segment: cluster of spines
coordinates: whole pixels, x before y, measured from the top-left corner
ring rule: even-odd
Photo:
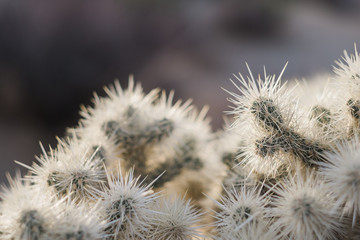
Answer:
[[[193,181],[182,176],[190,171],[198,171],[200,175],[195,178],[200,182],[207,178],[202,176],[212,170],[214,176],[212,183],[206,182],[209,188],[220,188],[219,180],[222,173],[215,171],[222,168],[221,163],[214,157],[209,160],[207,156],[216,156],[212,148],[205,147],[213,138],[209,125],[209,121],[206,117],[207,107],[199,112],[191,105],[191,100],[183,102],[179,100],[173,104],[174,92],[167,94],[156,89],[145,95],[140,85],[135,85],[132,79],[130,79],[128,88],[124,90],[117,81],[114,86],[104,89],[109,96],[104,98],[94,96],[94,107],[82,108],[80,126],[73,130],[81,141],[97,138],[99,142],[106,142],[118,151],[118,155],[107,158],[104,162],[109,169],[115,169],[120,160],[123,171],[127,171],[133,167],[135,175],[147,176],[146,180],[148,184],[163,173],[162,177],[153,184],[156,189],[172,193],[174,188],[180,194],[185,194],[189,188],[194,187],[185,181]],[[205,188],[198,190],[208,192]],[[190,191],[189,197],[193,198]]]
[[[61,240],[68,239],[96,239],[100,239],[105,236],[101,232],[103,224],[96,214],[95,209],[88,209],[85,205],[77,203],[69,198],[65,198],[61,200],[57,200],[53,198],[49,198],[39,186],[31,184],[28,180],[22,180],[19,175],[14,179],[9,178],[10,188],[2,186],[1,199],[2,199],[1,208],[2,213],[0,218],[1,226],[1,239],[30,239],[28,240],[49,239]]]
[[[82,119],[77,128],[69,130],[69,137],[59,141],[57,148],[43,153],[32,166],[25,166],[30,172],[23,178],[10,179],[10,188],[3,187],[0,197],[0,239],[91,239],[176,239],[181,240],[206,238],[203,229],[209,230],[212,239],[355,239],[359,237],[360,202],[360,149],[359,145],[360,119],[360,58],[355,48],[355,55],[346,55],[335,70],[339,92],[337,104],[329,105],[318,102],[303,112],[294,94],[294,90],[281,83],[282,72],[278,78],[264,74],[264,78],[255,79],[249,69],[250,77],[235,76],[243,87],[234,84],[242,94],[230,93],[235,106],[232,112],[236,118],[227,131],[214,139],[205,116],[206,110],[197,113],[192,107],[190,101],[172,104],[173,92],[168,95],[156,89],[147,94],[130,79],[128,89],[123,90],[118,83],[106,90],[108,97],[102,98],[95,95],[94,107],[82,108]],[[217,208],[213,209],[214,220],[209,226],[202,225],[203,207],[213,205]],[[192,200],[176,196],[163,198],[162,194],[187,193]],[[223,191],[220,197],[219,180],[223,176]],[[191,200],[198,208],[190,206]],[[161,195],[157,190],[164,190]]]
[[[236,191],[249,191],[244,188],[250,182],[249,189],[258,189],[260,196],[267,196],[271,200],[265,207],[265,218],[269,223],[265,229],[271,235],[275,233],[273,239],[356,239],[360,236],[359,231],[360,164],[359,157],[359,115],[360,84],[358,76],[360,71],[359,54],[355,51],[355,55],[349,55],[345,52],[344,62],[339,61],[333,77],[314,105],[308,108],[301,106],[294,92],[295,88],[289,90],[285,88],[286,83],[281,84],[280,78],[264,75],[264,79],[255,80],[252,75],[246,79],[241,75],[237,78],[243,87],[236,86],[242,95],[231,93],[236,121],[231,125],[230,132],[236,130],[238,137],[226,135],[219,142],[229,141],[225,138],[236,140],[237,149],[222,151],[223,163],[229,163],[228,158],[232,155],[232,161],[224,181],[225,188],[231,189],[231,183]],[[238,234],[234,237],[229,232],[228,239],[242,239]]]
[[[98,189],[94,189],[94,193],[91,199],[83,198],[72,198],[72,193],[62,196],[46,194],[42,186],[32,183],[30,179],[22,179],[19,174],[16,179],[9,178],[10,187],[3,186],[0,195],[2,201],[0,205],[0,239],[43,240],[69,240],[132,239],[169,239],[163,236],[177,236],[173,239],[185,240],[200,236],[200,227],[199,220],[201,214],[191,206],[189,201],[176,197],[173,203],[152,190],[152,184],[146,185],[138,177],[134,177],[134,173],[131,169],[126,175],[122,175],[120,170],[116,176],[106,171],[107,182]],[[165,204],[159,204],[162,200]]]
[[[241,90],[244,96],[232,95],[237,99],[232,101],[237,103],[238,107],[233,111],[236,114],[248,115],[249,119],[242,119],[253,123],[255,129],[264,136],[255,140],[254,148],[255,150],[254,154],[263,159],[269,160],[273,162],[280,154],[285,155],[285,159],[290,159],[299,160],[307,166],[311,166],[319,162],[324,162],[323,153],[329,149],[329,147],[315,139],[311,139],[303,134],[297,129],[296,108],[296,101],[291,101],[288,95],[291,94],[291,90],[285,91],[286,84],[281,85],[281,75],[277,78],[274,76],[267,76],[265,71],[264,76],[264,80],[259,79],[257,82],[253,77],[247,79],[252,83],[246,83],[245,79],[241,75],[238,79],[246,88]],[[248,160],[251,164],[251,156]],[[237,123],[242,125],[242,122]]]
[[[77,239],[149,239],[147,232],[152,231],[151,239],[168,238],[162,236],[176,236],[176,239],[183,240],[199,236],[198,223],[200,212],[190,205],[190,201],[177,197],[172,205],[168,199],[164,204],[159,204],[161,197],[152,188],[158,189],[169,183],[181,194],[186,193],[190,180],[204,181],[200,176],[192,175],[192,179],[185,176],[177,184],[177,178],[188,171],[196,171],[204,168],[207,153],[198,153],[207,150],[202,146],[212,138],[208,122],[205,118],[206,108],[199,113],[191,106],[191,101],[172,103],[173,92],[168,96],[163,92],[158,96],[159,90],[154,90],[145,96],[139,84],[135,86],[131,79],[127,90],[122,89],[118,83],[106,91],[109,97],[101,98],[95,95],[93,108],[82,108],[82,119],[77,128],[69,129],[66,139],[58,139],[57,148],[46,151],[41,144],[43,154],[30,166],[17,162],[29,170],[25,177],[10,181],[11,187],[2,189],[0,208],[1,215],[0,224],[1,239],[60,239],[64,240]],[[163,225],[165,229],[156,228],[151,224],[154,219]],[[169,217],[171,221],[177,221],[178,228],[167,226]],[[188,194],[195,194],[198,199],[205,197],[195,189]],[[39,202],[35,196],[40,196],[46,200]],[[18,201],[17,208],[12,205],[13,200]],[[213,185],[208,181],[210,190]],[[173,208],[178,210],[169,213]],[[206,206],[200,204],[201,209]],[[193,184],[192,189],[198,185]],[[22,194],[27,194],[25,199]],[[162,174],[164,179],[159,178]]]

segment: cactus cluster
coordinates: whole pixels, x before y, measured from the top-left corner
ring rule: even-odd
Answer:
[[[336,62],[333,75],[318,78],[322,81],[321,92],[305,94],[306,104],[299,89],[307,89],[306,84],[282,81],[283,69],[279,76],[264,74],[255,79],[248,66],[249,76],[235,75],[234,85],[237,91],[226,90],[230,95],[229,100],[233,105],[223,130],[212,133],[205,106],[200,112],[191,104],[191,100],[173,102],[174,92],[168,93],[157,88],[146,94],[130,76],[128,87],[124,88],[117,82],[105,90],[107,97],[99,97],[95,93],[92,106],[81,108],[78,126],[68,129],[64,138],[58,138],[58,145],[54,148],[45,149],[41,144],[42,152],[31,166],[18,163],[29,171],[23,177],[19,172],[14,178],[8,176],[10,186],[2,186],[0,194],[0,240],[36,240],[157,239],[176,240],[199,239],[359,239],[360,232],[360,56],[355,47],[355,53],[349,55],[346,51],[343,59]]]

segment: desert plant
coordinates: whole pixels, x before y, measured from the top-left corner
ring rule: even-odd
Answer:
[[[298,88],[307,89],[301,82],[290,87],[290,83],[281,80],[285,67],[278,77],[266,74],[255,79],[249,67],[249,76],[234,75],[238,82],[232,81],[239,92],[230,91],[230,102],[234,104],[223,130],[213,134],[206,116],[207,107],[199,111],[189,101],[173,103],[174,92],[167,93],[158,89],[145,94],[140,86],[130,77],[128,88],[124,89],[118,82],[105,89],[106,97],[94,95],[93,106],[81,107],[81,119],[76,127],[67,129],[67,136],[62,139],[58,138],[58,145],[47,150],[42,146],[42,153],[31,166],[18,163],[29,170],[25,176],[8,177],[10,186],[3,186],[0,195],[0,239],[28,240],[49,239],[77,240],[90,239],[227,239],[359,239],[360,193],[360,57],[355,46],[355,54],[346,53],[342,61],[337,61],[334,74],[330,76],[323,91],[306,104],[302,102]]]

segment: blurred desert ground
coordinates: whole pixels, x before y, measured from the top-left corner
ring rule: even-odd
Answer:
[[[23,1],[1,0],[0,7],[0,182],[5,181],[5,171],[14,174],[15,168],[24,169],[14,163],[14,159],[29,164],[40,154],[39,140],[46,146],[56,144],[55,136],[63,137],[66,127],[75,126],[79,118],[79,104],[89,105],[94,90],[103,96],[102,86],[111,84],[116,77],[126,87],[129,73],[135,74],[135,80],[142,83],[146,92],[156,87],[176,90],[176,98],[187,99],[191,97],[199,108],[206,104],[211,106],[209,114],[214,130],[221,128],[223,111],[228,110],[227,94],[220,87],[235,91],[229,80],[233,73],[246,73],[245,60],[249,63],[254,74],[261,73],[264,64],[268,73],[279,73],[288,60],[289,64],[284,75],[285,79],[308,78],[319,72],[330,71],[335,59],[339,59],[345,49],[352,53],[354,41],[360,43],[360,0],[314,0],[310,1],[278,0],[226,0],[222,1],[208,0],[187,1],[151,0],[76,0],[35,0]]]

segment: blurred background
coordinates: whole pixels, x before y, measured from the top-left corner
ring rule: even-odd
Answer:
[[[14,163],[14,159],[29,164],[40,154],[39,140],[46,146],[56,144],[55,136],[63,137],[66,127],[77,125],[79,104],[89,105],[94,91],[104,96],[102,86],[111,84],[116,78],[126,87],[129,74],[134,74],[135,80],[142,83],[146,92],[158,86],[167,90],[175,89],[177,99],[193,98],[194,104],[200,108],[206,104],[211,106],[209,114],[214,130],[221,128],[223,111],[228,110],[227,94],[221,88],[235,90],[228,79],[235,73],[246,73],[245,60],[249,63],[254,74],[262,73],[265,64],[268,72],[279,74],[288,60],[289,64],[284,75],[286,79],[310,77],[319,72],[330,71],[335,60],[339,59],[345,49],[352,53],[354,41],[360,44],[360,1],[356,0],[222,0],[173,1],[165,0],[51,0],[30,0],[24,1],[0,0],[0,182],[5,181],[5,172],[14,173],[15,168],[25,169]]]

